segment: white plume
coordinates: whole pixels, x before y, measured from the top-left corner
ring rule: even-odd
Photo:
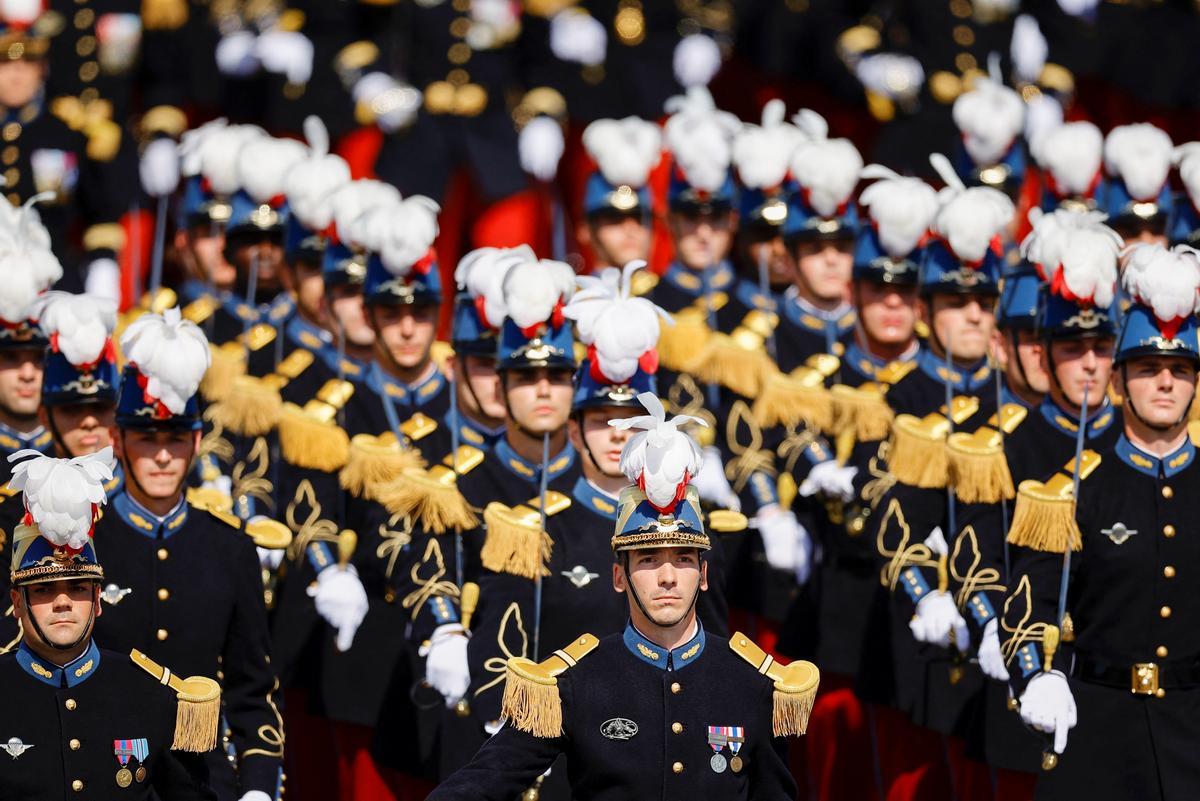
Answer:
[[[27,27],[33,25],[45,10],[46,4],[43,0],[4,0],[0,5],[0,15],[9,25]]]
[[[228,196],[234,194],[240,187],[238,160],[242,147],[252,140],[268,136],[259,126],[245,125],[230,125],[214,128],[201,139],[199,146],[200,173],[208,180],[212,192],[219,196]]]
[[[277,196],[285,193],[288,176],[291,170],[305,159],[308,151],[304,145],[294,140],[263,136],[253,138],[245,143],[238,154],[237,167],[239,185],[256,203],[264,203]]]
[[[1161,245],[1141,243],[1127,249],[1128,256],[1122,278],[1125,287],[1133,299],[1152,310],[1158,321],[1168,322],[1183,318],[1194,313],[1200,288],[1200,252],[1183,244],[1169,250]]]
[[[52,458],[30,449],[21,450],[7,458],[13,465],[10,487],[22,493],[25,507],[37,525],[41,535],[58,546],[79,550],[88,543],[93,524],[94,505],[107,503],[104,482],[112,479],[112,447],[105,447],[99,451],[69,460]]]
[[[391,228],[380,252],[382,263],[394,275],[406,275],[414,264],[426,256],[439,233],[438,218],[440,207],[436,202],[426,196],[414,195],[403,200],[393,208]]]
[[[484,299],[484,322],[494,329],[499,329],[507,315],[504,293],[504,282],[509,270],[521,263],[536,262],[537,258],[533,250],[527,244],[514,248],[503,248],[487,247],[474,250],[465,255],[456,267],[455,280],[458,287],[473,297]]]
[[[0,207],[8,207],[0,227],[0,282],[0,318],[11,323],[18,323],[31,317],[30,307],[39,294],[46,290],[63,276],[63,268],[49,246],[49,235],[41,224],[33,204],[50,196],[48,192],[31,197],[20,207],[13,207],[1,202]]]
[[[671,320],[670,315],[647,299],[632,296],[632,275],[647,264],[642,260],[633,260],[619,271],[615,268],[606,268],[599,277],[585,276],[578,279],[581,289],[575,293],[564,310],[564,316],[575,321],[577,336],[586,345],[593,345],[600,373],[615,382],[625,382],[636,373],[640,358],[658,345],[660,319]]]
[[[1020,94],[996,81],[982,77],[975,80],[973,89],[956,98],[953,107],[953,118],[963,137],[963,142],[968,154],[977,165],[984,166],[999,162],[1023,129],[1025,108]]]
[[[733,148],[733,160],[743,185],[753,189],[768,189],[779,186],[785,179],[788,173],[792,154],[804,137],[794,125],[783,121],[786,111],[784,101],[772,98],[763,109],[761,126],[745,125],[735,138]]]
[[[181,318],[179,307],[174,307],[165,311],[163,315],[145,313],[127,327],[120,340],[121,349],[128,362],[147,378],[146,392],[150,396],[162,402],[173,415],[184,412],[187,402],[196,392],[211,360],[208,342],[202,330],[192,322]]]
[[[680,485],[686,483],[698,473],[702,460],[701,450],[696,442],[678,427],[690,421],[706,425],[701,419],[686,415],[677,415],[668,421],[662,402],[652,393],[646,392],[638,395],[638,399],[650,414],[609,421],[609,425],[622,430],[639,429],[639,433],[630,438],[622,450],[620,468],[628,479],[635,484],[641,483],[649,500],[656,506],[663,508],[670,506],[678,493]]]
[[[614,186],[627,185],[636,188],[644,186],[648,180],[650,173],[660,161],[662,148],[662,131],[654,123],[631,116],[620,120],[608,119],[597,120],[588,125],[582,136],[583,145],[606,181]]]
[[[939,209],[935,217],[933,231],[947,241],[954,254],[962,261],[977,262],[983,259],[993,239],[1012,221],[1015,211],[1013,203],[1004,193],[989,187],[976,187],[966,188],[946,157],[939,153],[930,154],[930,162],[947,186],[938,192]]]
[[[672,115],[665,124],[665,138],[676,165],[691,186],[704,191],[716,191],[723,185],[727,177],[732,155],[732,140],[741,127],[741,122],[733,115],[717,109],[708,90],[702,87],[691,87],[686,95],[669,98],[665,106]]]
[[[1110,305],[1115,297],[1120,254],[1123,244],[1121,236],[1103,223],[1104,215],[1099,212],[1079,212],[1060,209],[1048,214],[1032,215],[1033,229],[1020,246],[1022,255],[1035,266],[1044,280],[1051,282],[1060,277],[1066,290],[1075,298],[1092,302],[1102,308]]]
[[[1166,183],[1173,160],[1173,143],[1166,132],[1148,123],[1139,123],[1114,127],[1109,133],[1104,144],[1104,161],[1106,170],[1110,176],[1122,178],[1129,195],[1136,200],[1154,200]]]
[[[1103,159],[1104,139],[1100,129],[1091,122],[1081,121],[1066,123],[1041,135],[1031,145],[1032,152],[1039,165],[1051,174],[1059,190],[1068,195],[1079,195],[1087,192],[1096,176],[1100,172]]]
[[[522,261],[509,269],[503,280],[504,301],[508,316],[518,327],[523,329],[549,320],[556,305],[561,301],[567,302],[573,293],[576,279],[573,269],[564,262],[543,259],[536,261]]]
[[[59,291],[50,291],[40,296],[31,307],[31,316],[37,320],[42,331],[48,338],[56,337],[58,349],[70,363],[76,366],[95,363],[100,357],[116,326],[116,303],[108,299]]]
[[[808,201],[816,212],[826,218],[835,215],[840,207],[851,199],[864,165],[860,152],[847,138],[828,139],[828,123],[816,112],[804,108],[793,119],[804,138],[795,149],[790,162],[791,174],[808,194]]]
[[[144,147],[139,164],[139,176],[142,187],[147,194],[156,198],[167,196],[174,192],[179,183],[180,176],[178,146],[170,138],[160,137],[150,142]]]
[[[226,118],[217,118],[198,127],[184,132],[180,138],[180,142],[178,146],[181,172],[184,176],[189,177],[200,175],[202,171],[203,161],[202,156],[204,149],[203,145],[207,138],[219,130],[228,126]]]
[[[880,242],[886,252],[893,258],[905,258],[919,245],[922,238],[928,233],[938,209],[937,192],[921,179],[901,176],[887,168],[873,164],[864,168],[861,175],[865,179],[878,179],[861,193],[859,203],[866,209],[877,230]]]
[[[366,224],[372,221],[370,217],[363,218],[365,212],[380,207],[398,205],[401,199],[399,191],[390,184],[371,179],[358,179],[345,184],[335,190],[328,199],[338,237],[341,242],[349,246],[368,247],[364,239],[370,239],[369,228]]]
[[[345,160],[338,155],[329,153],[329,137],[326,127],[319,117],[312,115],[304,120],[304,129],[308,147],[307,156],[293,166],[285,178],[284,189],[288,199],[290,210],[305,227],[313,231],[321,231],[331,224],[333,215],[331,202],[332,192],[351,181],[351,171]]]
[[[1176,148],[1176,157],[1180,178],[1193,207],[1200,209],[1200,142],[1190,142]]]

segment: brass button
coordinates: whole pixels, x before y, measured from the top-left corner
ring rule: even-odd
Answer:
[[[78,739],[72,738],[69,742],[69,746],[70,750],[74,751],[78,751],[82,745]]]
[[[677,682],[673,682],[670,687],[672,694],[678,694],[681,690],[681,685]]]
[[[460,68],[456,68],[449,71],[447,75],[447,82],[456,87],[466,85],[470,79],[469,73],[464,69]]]
[[[460,65],[465,63],[470,59],[472,52],[471,47],[465,43],[459,42],[450,46],[447,55],[448,60],[453,64]]]
[[[673,722],[671,727],[674,734],[678,734],[682,733],[683,727],[681,723],[677,722]]]
[[[2,152],[0,150],[0,160],[2,160],[5,165],[11,165],[16,161],[19,155],[19,148],[13,145],[5,146]]]
[[[12,186],[18,182],[20,177],[20,171],[15,167],[10,167],[4,171],[3,176],[7,185]]]
[[[68,698],[64,703],[65,708],[70,711],[74,711],[77,707],[77,703],[74,699]]]
[[[94,22],[95,14],[91,9],[80,9],[74,16],[74,23],[75,27],[80,29],[88,27]]]
[[[7,143],[13,141],[19,137],[22,131],[22,126],[16,122],[9,122],[3,126],[3,130],[0,130],[0,134]]]
[[[1159,687],[1155,692],[1155,697],[1160,699],[1165,697],[1166,693],[1165,689]]]
[[[471,24],[469,20],[463,17],[457,17],[450,24],[449,30],[452,35],[458,38],[465,38],[470,30]]]
[[[163,641],[167,639],[168,635],[167,630],[163,629],[157,629],[156,636],[159,641]]]
[[[76,42],[76,52],[81,57],[89,57],[95,52],[96,46],[96,39],[92,36],[83,36]]]
[[[455,11],[462,12],[470,11],[471,5],[471,0],[452,0],[452,7]]]
[[[956,44],[962,47],[969,47],[975,43],[975,35],[973,30],[968,25],[960,24],[955,26],[952,32],[952,36]]]
[[[1163,574],[1165,578],[1170,579],[1176,577],[1176,570],[1174,566],[1168,565],[1163,568]]]
[[[1165,619],[1170,617],[1172,612],[1171,608],[1168,606],[1163,606],[1160,610],[1160,617]]]
[[[20,196],[16,193],[8,193],[7,198],[12,205],[17,206],[21,205],[21,200]]]
[[[1168,655],[1168,650],[1166,646],[1159,645],[1156,649],[1155,653],[1158,658],[1166,658]]]
[[[1163,498],[1170,499],[1173,497],[1173,489],[1169,486],[1163,486],[1161,493]]]
[[[95,80],[99,72],[99,66],[97,62],[93,61],[88,61],[80,66],[78,73],[81,80],[87,84]]]
[[[164,588],[160,588],[157,592],[157,596],[160,601],[165,601],[169,599],[170,593],[168,589]]]
[[[673,762],[672,769],[674,773],[678,774],[682,773],[684,767],[682,762]]]
[[[1163,527],[1163,535],[1169,538],[1174,537],[1176,533],[1176,528],[1172,525],[1168,524]]]
[[[159,548],[157,551],[157,558],[161,561],[165,561],[168,557],[169,553],[167,549],[163,548]]]
[[[78,792],[82,791],[84,786],[82,780],[77,779],[72,781],[71,786],[73,791]]]
[[[965,72],[977,68],[977,60],[971,53],[965,52],[961,52],[955,56],[955,65],[959,72]]]

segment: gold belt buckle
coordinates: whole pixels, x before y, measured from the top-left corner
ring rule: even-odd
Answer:
[[[1131,669],[1131,692],[1136,695],[1156,695],[1159,690],[1159,666],[1155,663],[1135,663]]]

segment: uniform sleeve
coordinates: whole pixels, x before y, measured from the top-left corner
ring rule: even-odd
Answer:
[[[471,675],[471,684],[468,692],[473,716],[482,723],[498,720],[504,687],[505,665],[508,658],[522,656],[533,659],[534,611],[534,585],[532,581],[513,575],[485,571],[480,577],[480,602],[468,648],[468,659]]]
[[[1047,668],[1043,637],[1048,626],[1056,625],[1055,621],[1062,567],[1062,554],[1053,553],[1015,546],[1011,548],[1012,574],[1000,628],[1001,652],[1005,659],[1015,697],[1020,698],[1029,680]],[[1056,658],[1052,664],[1061,669],[1066,661]]]
[[[543,739],[515,729],[506,724],[481,748],[467,765],[452,774],[428,797],[429,801],[491,801],[507,801],[521,796],[551,765],[564,748],[565,738]]]
[[[949,578],[955,588],[955,600],[960,611],[972,632],[974,642],[978,643],[984,626],[1002,612],[1005,598],[1005,546],[1004,515],[999,504],[961,504],[959,508],[957,537],[950,543]],[[1008,505],[1008,517],[1011,521],[1011,501],[1000,501]]]
[[[946,498],[944,490],[919,488],[897,483],[884,497],[874,515],[878,522],[875,531],[876,545],[881,564],[881,578],[897,597],[907,598],[913,607],[939,586],[938,558],[926,544],[926,540],[935,527],[942,527],[945,535]]]

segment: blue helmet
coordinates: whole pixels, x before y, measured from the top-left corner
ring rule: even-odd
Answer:
[[[1001,281],[1001,292],[996,315],[996,324],[999,328],[1007,330],[1037,330],[1040,314],[1040,298],[1042,283],[1036,272],[1031,266],[1025,265],[1004,276]]]

